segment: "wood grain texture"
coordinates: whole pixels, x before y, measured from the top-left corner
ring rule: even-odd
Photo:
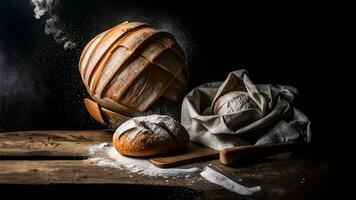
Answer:
[[[164,156],[150,159],[150,162],[156,166],[161,168],[165,168],[172,167],[184,164],[189,163],[200,161],[216,159],[219,157],[219,151],[201,146],[193,143],[189,143],[188,148],[183,151],[177,153],[173,155]]]
[[[306,143],[304,142],[288,142],[286,143],[265,144],[261,145],[250,145],[234,147],[225,149],[221,151],[219,156],[221,164],[230,165],[238,164],[238,162],[243,161],[247,159],[254,159],[269,156],[280,153],[299,151],[306,147]]]
[[[112,131],[106,130],[108,131],[30,131],[8,132],[0,133],[0,156],[4,157],[7,156],[54,156],[77,157],[89,157],[87,148],[91,145],[107,141],[111,141],[112,135]]]
[[[37,185],[41,188],[60,188],[64,185],[73,184],[67,188],[82,188],[85,184],[89,195],[100,188],[109,188],[113,191],[119,191],[126,187],[125,191],[132,191],[133,197],[142,190],[143,194],[150,187],[149,191],[158,190],[167,191],[167,194],[175,194],[174,199],[193,196],[197,199],[238,199],[242,197],[223,188],[206,181],[196,174],[189,178],[174,178],[148,177],[122,170],[94,165],[87,157],[88,155],[87,148],[92,145],[104,142],[111,142],[112,131],[37,131],[0,133],[0,187],[13,187],[17,188],[26,186],[15,187],[14,185]],[[312,159],[311,154],[307,151],[302,153],[282,154],[266,158],[264,160],[247,165],[242,165],[235,167],[224,166],[217,160],[199,162],[182,166],[203,168],[207,166],[213,168],[237,182],[247,186],[254,186],[258,185],[262,187],[262,191],[250,197],[255,198],[285,199],[296,198],[306,198],[327,197],[329,165],[325,162],[320,162]],[[71,157],[73,159],[65,159]]]

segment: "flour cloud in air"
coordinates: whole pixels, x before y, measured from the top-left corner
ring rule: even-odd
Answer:
[[[59,28],[60,26],[60,20],[59,20],[57,15],[53,14],[52,10],[55,8],[59,1],[55,0],[32,0],[32,4],[35,6],[34,11],[34,18],[39,19],[47,14],[46,24],[44,30],[47,35],[51,35],[55,41],[59,44],[64,45],[62,46],[66,49],[75,48],[76,44],[70,40],[68,38],[67,34],[63,33],[65,32]]]

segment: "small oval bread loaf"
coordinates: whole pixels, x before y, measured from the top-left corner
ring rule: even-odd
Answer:
[[[170,117],[165,115],[151,115],[147,116],[132,118],[121,125],[116,131],[113,136],[113,143],[118,152],[122,154],[122,155],[138,157],[157,155],[174,151],[185,148],[189,142],[189,136],[185,128],[181,124]]]
[[[214,105],[213,112],[214,114],[219,115],[225,115],[230,114],[237,113],[249,110],[257,110],[258,106],[255,101],[251,98],[247,92],[237,91],[233,91],[228,93],[227,93],[218,98]]]

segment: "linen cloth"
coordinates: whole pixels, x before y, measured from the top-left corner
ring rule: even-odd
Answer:
[[[298,109],[293,106],[295,101],[299,94],[296,88],[289,86],[266,84],[254,84],[250,79],[247,70],[238,70],[230,73],[224,82],[213,82],[204,84],[199,86],[186,95],[183,101],[181,116],[181,122],[188,132],[192,141],[217,150],[221,150],[227,148],[242,145],[277,143],[296,141],[302,141],[309,142],[311,138],[311,123],[307,116]],[[221,96],[232,91],[245,91],[255,101],[258,106],[257,111],[247,110],[240,112],[224,115],[213,115],[212,109],[216,100]]]

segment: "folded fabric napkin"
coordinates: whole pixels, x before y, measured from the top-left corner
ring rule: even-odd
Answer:
[[[221,150],[226,148],[243,145],[274,143],[288,142],[300,140],[307,142],[311,140],[310,120],[299,110],[292,105],[298,95],[298,91],[295,87],[288,86],[265,84],[254,84],[250,79],[246,70],[238,70],[230,73],[224,82],[214,82],[201,85],[191,91],[183,100],[181,118],[181,122],[188,132],[192,141],[217,150]],[[228,112],[224,114],[216,113],[214,106],[219,108],[219,97],[223,98],[230,92],[237,91],[247,95],[246,98],[241,98],[232,106],[238,106],[240,110],[231,109],[230,104],[224,104],[225,108]],[[252,101],[247,105],[248,100]]]

